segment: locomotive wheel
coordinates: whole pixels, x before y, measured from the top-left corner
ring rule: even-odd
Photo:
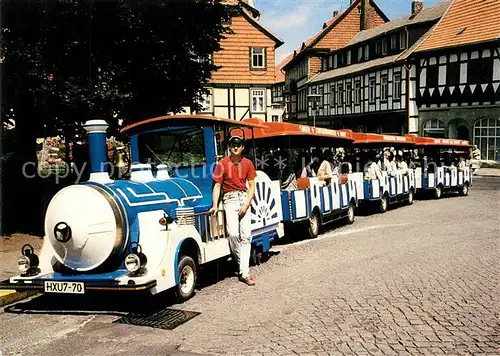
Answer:
[[[440,199],[442,196],[442,186],[440,185],[438,185],[434,191],[434,198],[436,199]]]
[[[414,200],[414,194],[413,189],[411,189],[409,190],[408,199],[408,205],[412,205]]]
[[[460,192],[461,195],[463,196],[467,196],[469,192],[469,187],[468,183],[464,183],[462,188]]]
[[[315,210],[312,215],[309,219],[309,225],[308,229],[309,237],[311,238],[315,238],[318,236],[320,227],[320,219],[319,215]]]
[[[347,223],[349,224],[353,224],[355,219],[355,210],[354,205],[352,202],[349,206],[347,214]]]
[[[182,256],[178,264],[179,283],[177,286],[177,298],[178,302],[182,302],[187,300],[194,295],[197,278],[197,269],[196,264],[193,259],[189,256]]]
[[[379,210],[381,213],[385,213],[387,211],[388,205],[388,198],[387,194],[383,194],[380,200]]]

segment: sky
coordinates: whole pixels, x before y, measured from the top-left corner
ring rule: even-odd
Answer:
[[[324,22],[332,17],[333,11],[338,10],[341,14],[349,5],[351,0],[253,0],[255,7],[261,12],[261,16],[260,20],[266,27],[286,43],[276,50],[276,65],[304,41],[320,30]],[[376,3],[391,21],[392,20],[406,16],[411,12],[411,0],[375,0]],[[423,0],[424,7],[433,5],[445,0]]]

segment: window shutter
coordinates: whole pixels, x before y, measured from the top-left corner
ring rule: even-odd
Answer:
[[[251,71],[252,67],[252,47],[249,47],[249,68]]]

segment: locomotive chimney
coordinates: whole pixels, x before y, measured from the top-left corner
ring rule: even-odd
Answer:
[[[90,163],[90,176],[89,181],[105,183],[113,181],[110,179],[106,169],[107,158],[106,135],[106,131],[109,126],[104,120],[88,120],[83,126],[87,132],[88,136],[89,157]]]

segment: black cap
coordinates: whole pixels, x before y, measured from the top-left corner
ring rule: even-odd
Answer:
[[[243,145],[243,138],[240,136],[235,135],[235,136],[230,137],[228,142],[230,143],[228,144],[239,144]]]

